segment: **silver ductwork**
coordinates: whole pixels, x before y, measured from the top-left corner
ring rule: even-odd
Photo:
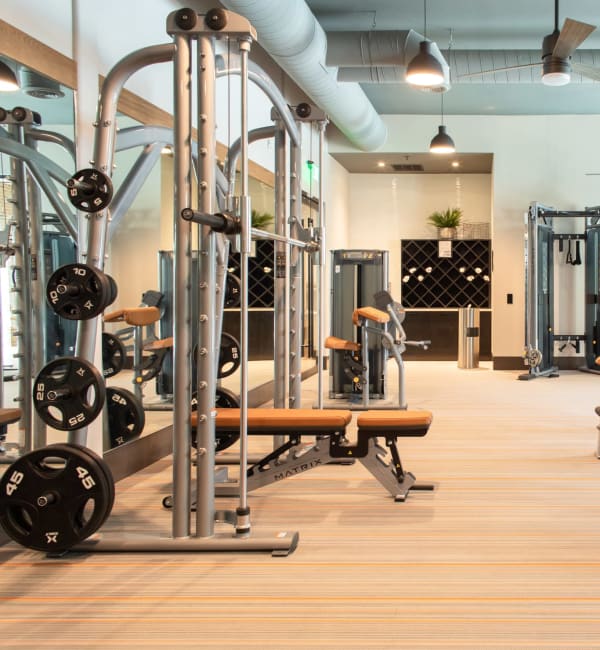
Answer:
[[[377,83],[404,83],[406,66],[419,53],[419,44],[426,38],[413,30],[327,32],[327,65],[338,68],[337,79],[342,82]],[[444,82],[434,87],[419,88],[419,90],[430,92],[442,92],[450,89],[450,68],[436,43],[431,42],[431,53],[441,64],[444,75]]]
[[[383,145],[387,136],[387,128],[359,85],[355,83],[338,83],[335,70],[329,69],[326,64],[327,39],[325,33],[304,1],[298,0],[221,0],[224,6],[246,17],[256,27],[259,43],[281,67],[328,116],[331,120],[356,147],[366,151],[377,149]]]

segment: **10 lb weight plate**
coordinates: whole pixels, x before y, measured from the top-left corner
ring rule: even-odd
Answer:
[[[46,291],[47,299],[52,309],[60,316],[70,320],[87,320],[99,315],[116,297],[115,288],[106,274],[99,270],[84,264],[69,264],[59,268],[53,273],[48,281]]]
[[[33,392],[33,401],[35,409],[44,422],[55,429],[70,431],[84,427],[91,423],[102,410],[105,396],[105,386],[102,376],[96,368],[84,359],[76,357],[63,357],[52,361],[43,368],[35,380]]]
[[[141,434],[145,425],[145,414],[142,406],[140,402],[133,393],[125,389],[114,387],[109,387],[106,391],[106,397],[108,413],[108,423],[110,439],[112,448],[122,445],[135,439]]]
[[[28,548],[54,554],[63,553],[96,532],[110,514],[114,501],[114,483],[109,469],[105,462],[92,451],[79,445],[57,444],[27,453],[10,466],[0,480],[0,523],[10,538]]]

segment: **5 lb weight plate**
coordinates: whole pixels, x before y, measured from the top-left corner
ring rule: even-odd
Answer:
[[[108,207],[112,198],[113,190],[111,179],[101,171],[91,168],[77,171],[67,182],[68,193],[69,199],[74,207],[85,212],[98,212]]]
[[[44,422],[55,429],[70,431],[84,427],[91,423],[102,410],[105,396],[105,386],[102,376],[94,366],[85,360],[77,357],[63,357],[52,361],[43,368],[35,380],[33,392],[33,401],[35,409]]]
[[[122,445],[135,439],[141,434],[145,425],[145,414],[142,405],[133,393],[125,389],[114,387],[109,387],[106,391],[106,397],[108,412],[108,424],[111,443],[112,448]]]
[[[79,445],[55,444],[26,454],[10,466],[0,480],[0,523],[10,538],[28,548],[54,554],[62,554],[97,531],[110,514],[114,501],[114,483],[109,469],[105,462],[92,451]]]
[[[98,316],[116,297],[113,287],[107,275],[98,269],[82,264],[70,264],[61,267],[54,272],[48,282],[46,292],[48,302],[54,311],[60,316],[70,320],[86,320]]]

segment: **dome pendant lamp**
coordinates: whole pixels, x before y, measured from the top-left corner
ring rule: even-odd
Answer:
[[[429,149],[431,153],[442,154],[455,153],[455,143],[446,131],[446,128],[443,122],[443,93],[440,101],[442,101],[441,116],[441,124],[438,128],[438,132],[431,141]]]
[[[19,85],[15,74],[12,70],[7,64],[0,60],[0,91],[5,92],[10,92],[15,91],[19,89]]]
[[[442,83],[444,79],[443,69],[439,61],[435,58],[431,52],[431,41],[427,40],[427,19],[426,0],[424,0],[424,40],[419,43],[419,52],[409,63],[406,70],[405,78],[407,82],[413,85],[424,87],[434,86]]]

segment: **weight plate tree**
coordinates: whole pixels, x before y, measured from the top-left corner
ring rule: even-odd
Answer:
[[[97,531],[110,514],[114,501],[114,482],[107,464],[92,451],[79,445],[55,444],[26,454],[10,466],[0,481],[0,524],[11,539],[28,548],[54,554],[62,554]]]
[[[95,367],[84,359],[77,357],[64,357],[52,361],[43,368],[35,380],[33,392],[33,403],[38,414],[45,423],[53,428],[65,431],[72,431],[86,426],[92,422],[102,410],[105,397],[105,387],[103,378]]]
[[[120,446],[137,438],[142,432],[145,425],[145,414],[142,405],[136,396],[128,390],[116,387],[109,387],[106,391],[106,398],[108,414],[108,420],[109,434],[112,448]]]
[[[48,280],[46,292],[48,302],[52,309],[61,317],[71,320],[85,320],[93,318],[103,312],[105,308],[113,302],[116,297],[115,283],[106,274],[99,270],[83,264],[68,264],[57,269]]]

